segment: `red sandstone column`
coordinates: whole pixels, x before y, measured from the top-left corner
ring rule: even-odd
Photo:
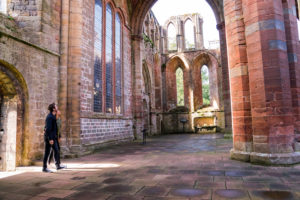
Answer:
[[[225,22],[223,22],[219,24],[218,23],[217,28],[219,32],[220,42],[221,57],[222,75],[222,84],[223,102],[221,103],[223,110],[224,108],[225,120],[225,132],[231,135],[232,133],[232,123],[231,108],[230,89],[229,79],[228,60],[226,38],[225,26]]]
[[[300,65],[299,58],[300,58],[298,49],[300,48],[297,24],[297,17],[295,2],[294,0],[288,0],[283,3],[284,24],[286,36],[287,48],[288,60],[289,66],[290,78],[292,97],[292,102],[294,115],[295,123],[294,122],[296,132],[300,134],[300,77]]]
[[[242,0],[242,4],[243,10],[238,11],[243,14],[239,17],[244,20],[246,41],[239,37],[238,40],[243,41],[245,45],[247,53],[248,67],[250,90],[251,107],[253,142],[252,147],[253,148],[251,153],[238,150],[235,144],[232,152],[232,158],[241,159],[249,158],[251,162],[258,162],[268,164],[292,164],[300,161],[300,154],[294,152],[293,148],[294,132],[294,119],[292,109],[290,79],[288,59],[287,48],[282,5],[282,1],[266,0]],[[226,18],[227,22],[231,22],[235,18],[229,18],[227,13]],[[241,27],[235,27],[237,31],[242,32]],[[230,27],[226,31],[233,31]],[[232,98],[233,105],[236,100]],[[234,126],[234,135],[236,135],[236,131]],[[228,48],[233,48],[230,43]],[[237,0],[233,2],[241,2],[241,0]],[[226,9],[230,9],[227,3]],[[232,83],[232,71],[230,74]],[[233,116],[237,115],[233,110]],[[234,143],[238,142],[235,137]],[[232,6],[236,9],[236,5]],[[240,23],[244,23],[241,19]],[[230,91],[234,91],[233,87]],[[230,69],[232,67],[230,62]]]
[[[229,67],[230,87],[231,100],[232,114],[233,142],[232,158],[248,161],[249,159],[249,155],[252,151],[252,130],[251,117],[250,94],[249,87],[248,64],[247,56],[246,52],[245,29],[243,21],[242,0],[225,0],[224,4],[226,28],[227,43],[228,49],[228,61]],[[244,152],[236,155],[235,152]]]

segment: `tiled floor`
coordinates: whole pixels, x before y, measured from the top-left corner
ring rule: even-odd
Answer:
[[[52,199],[89,200],[93,199],[124,200],[138,200],[142,199],[149,200],[206,199],[253,199],[264,200],[273,199],[277,200],[294,199],[300,199],[300,165],[288,167],[268,167],[235,161],[229,159],[229,151],[232,145],[232,141],[224,138],[221,134],[211,135],[172,135],[150,138],[145,146],[138,143],[126,144],[104,149],[92,155],[76,159],[64,160],[64,164],[68,164],[68,169],[49,174],[41,172],[41,167],[32,167],[20,168],[14,173],[6,173],[0,172],[0,199],[20,200],[25,199],[35,200]]]

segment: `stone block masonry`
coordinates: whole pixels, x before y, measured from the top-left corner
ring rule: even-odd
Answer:
[[[80,122],[81,124],[81,128],[82,128],[80,137],[83,145],[93,145],[105,143],[110,142],[132,140],[133,138],[132,120],[122,119],[97,119],[81,118]]]

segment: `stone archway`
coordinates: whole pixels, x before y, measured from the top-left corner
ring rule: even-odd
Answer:
[[[223,110],[224,105],[221,98],[222,94],[221,92],[222,84],[221,80],[218,79],[220,79],[218,70],[220,70],[219,67],[219,63],[217,59],[212,53],[204,51],[197,55],[193,61],[192,68],[192,74],[194,97],[194,109],[197,110],[202,104],[202,82],[200,74],[201,74],[201,69],[205,64],[208,68],[209,72],[210,92],[210,96],[212,97],[211,101],[211,105],[218,108],[219,109]]]
[[[146,14],[151,8],[158,0],[151,0],[147,1],[133,1],[133,5],[134,9],[131,18],[131,23],[133,30],[132,30],[134,35],[140,35],[142,32],[143,21],[144,21]],[[215,15],[217,23],[219,24],[223,22],[224,22],[223,4],[223,0],[206,0],[206,1],[211,7]]]
[[[166,94],[166,105],[164,109],[164,111],[168,111],[177,107],[177,100],[176,79],[176,69],[181,68],[183,72],[183,78],[184,98],[184,105],[182,105],[190,110],[191,110],[191,104],[192,106],[189,78],[189,74],[190,66],[186,59],[183,57],[178,56],[174,56],[168,60],[166,64],[165,80],[165,86],[166,88],[164,89]]]
[[[27,89],[24,80],[20,74],[16,70],[16,69],[9,65],[4,65],[6,66],[0,64],[0,128],[3,132],[3,134],[0,138],[0,158],[1,156],[0,165],[0,171],[13,171],[18,166],[27,162],[28,143],[28,139],[26,136],[27,128],[26,130],[27,115],[26,110]]]
[[[231,102],[230,98],[229,75],[228,64],[226,42],[224,10],[223,0],[205,0],[211,7],[215,15],[217,23],[217,29],[219,30],[220,42],[221,57],[222,85],[222,98],[224,103],[227,104],[225,112],[226,117],[228,126],[226,127],[226,131],[228,134],[232,134],[231,117]],[[142,37],[143,25],[145,17],[150,8],[155,4],[157,0],[141,1],[132,0],[131,2],[132,10],[130,18],[131,18],[130,22],[132,29],[132,55],[133,65],[135,76],[138,80],[141,76],[142,62],[142,54],[141,47],[143,42]],[[141,99],[135,98],[135,105],[137,105],[137,110],[141,110],[143,108],[138,108],[141,104]],[[137,91],[139,87],[138,84],[134,84],[133,86]],[[163,110],[167,110],[166,109],[167,104],[163,103]],[[166,96],[162,95],[163,102],[165,101]],[[136,98],[140,94],[134,94]],[[137,126],[140,123],[136,122]],[[163,70],[161,74],[164,74]],[[163,62],[166,63],[165,59]],[[162,76],[162,81],[164,78]],[[138,83],[136,80],[135,83]],[[163,88],[165,87],[163,84]]]
[[[263,1],[259,0],[248,1],[244,0],[207,0],[215,13],[218,25],[217,26],[220,36],[223,95],[224,102],[230,105],[232,114],[233,146],[231,157],[238,160],[271,164],[292,164],[300,162],[300,153],[295,151],[294,145],[295,131],[299,131],[300,80],[300,73],[299,50],[300,46],[296,28],[297,22],[295,12],[295,0],[276,1],[270,0]],[[151,7],[157,0],[132,1],[133,7],[131,17],[133,57],[135,68],[141,68],[140,53],[141,34],[144,17]],[[268,6],[268,9],[261,9]]]

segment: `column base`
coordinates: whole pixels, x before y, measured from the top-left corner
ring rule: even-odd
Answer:
[[[286,153],[267,154],[267,153],[248,152],[238,151],[237,151],[233,149],[230,151],[230,155],[231,159],[236,160],[253,163],[268,165],[290,165],[300,163],[300,152]]]

